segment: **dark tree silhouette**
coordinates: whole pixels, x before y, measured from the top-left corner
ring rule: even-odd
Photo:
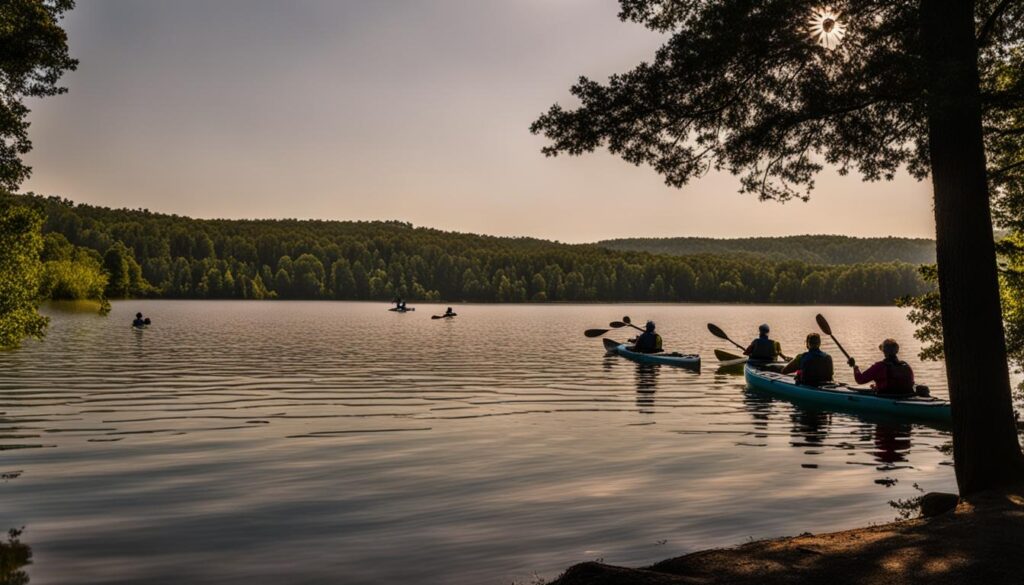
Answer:
[[[902,167],[919,179],[931,174],[934,188],[938,264],[946,363],[954,416],[954,446],[957,480],[963,495],[1021,479],[1023,466],[1014,423],[998,289],[986,165],[985,135],[1022,130],[1008,125],[1007,113],[1024,107],[1024,84],[1001,82],[1000,74],[1024,44],[1024,3],[1020,0],[845,0],[831,3],[847,33],[837,48],[831,50],[813,41],[807,22],[818,2],[794,1],[622,0],[620,17],[672,35],[651,61],[601,83],[583,77],[570,91],[581,103],[574,110],[555,105],[530,127],[552,141],[544,153],[577,155],[604,146],[633,164],[649,164],[676,188],[713,169],[741,175],[742,190],[766,199],[808,198],[816,175],[826,164],[858,172],[867,180],[891,179]]]
[[[26,118],[30,111],[23,102],[26,97],[44,97],[64,93],[66,89],[56,84],[64,71],[76,69],[77,61],[69,56],[66,33],[59,25],[62,15],[74,6],[73,0],[6,0],[0,4],[0,76],[4,80],[0,87],[0,188],[14,191],[30,174],[31,170],[20,158],[32,148],[27,133],[29,124]]]

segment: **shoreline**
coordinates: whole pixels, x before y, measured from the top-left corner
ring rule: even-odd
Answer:
[[[710,549],[664,560],[648,567],[632,568],[586,562],[571,567],[548,585],[787,585],[810,583],[881,585],[972,583],[991,585],[1020,583],[1024,542],[1024,484],[1009,489],[982,493],[959,502],[954,510],[925,517],[819,535],[809,534],[757,541],[729,548]]]

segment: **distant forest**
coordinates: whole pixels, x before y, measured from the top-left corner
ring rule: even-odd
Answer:
[[[91,256],[93,265],[100,259],[108,276],[107,297],[133,296],[228,299],[357,299],[389,301],[396,297],[414,300],[527,302],[531,301],[643,301],[888,304],[899,296],[921,294],[932,288],[920,278],[915,263],[889,262],[825,265],[798,259],[768,261],[749,254],[699,254],[684,256],[616,251],[597,245],[570,245],[529,238],[502,238],[420,228],[398,221],[242,220],[202,220],[141,210],[114,209],[78,204],[56,197],[4,196],[14,204],[37,206],[46,216],[44,231],[48,249],[58,258]],[[873,257],[873,246],[864,255]]]
[[[697,254],[710,254],[714,255],[744,253],[775,261],[796,260],[812,264],[855,264],[869,262],[903,262],[915,264],[935,264],[935,240],[890,237],[878,238],[861,238],[831,235],[802,235],[800,236],[721,239],[697,237],[616,239],[601,241],[597,245],[617,250],[686,256]]]

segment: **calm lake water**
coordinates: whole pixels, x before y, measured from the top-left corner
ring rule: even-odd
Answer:
[[[694,550],[780,535],[833,530],[892,520],[898,513],[887,502],[929,491],[956,491],[947,432],[916,425],[878,424],[849,415],[809,412],[746,392],[742,377],[715,374],[713,348],[729,348],[705,330],[709,320],[744,342],[767,320],[788,354],[797,350],[821,310],[844,346],[864,364],[874,360],[881,337],[896,337],[922,382],[946,397],[942,365],[917,362],[911,326],[896,308],[667,305],[458,305],[455,320],[430,320],[444,308],[419,304],[415,313],[389,313],[383,304],[331,302],[140,301],[115,303],[110,316],[47,310],[52,319],[47,339],[0,355],[0,530],[23,526],[35,560],[28,570],[32,584],[181,583],[342,583],[507,584],[554,576],[572,563],[591,559],[636,566]],[[605,357],[600,341],[581,334],[626,314],[636,321],[655,319],[669,349],[701,352],[706,362],[702,374]],[[154,326],[141,332],[128,328],[136,310],[153,318]]]

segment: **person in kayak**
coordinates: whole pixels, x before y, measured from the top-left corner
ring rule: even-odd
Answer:
[[[450,317],[455,316],[455,314],[452,308],[452,307],[449,306],[444,314],[444,317]]]
[[[648,321],[645,326],[644,332],[637,337],[632,351],[643,353],[658,353],[662,351],[662,339],[660,335],[655,332],[656,324],[652,321]]]
[[[848,364],[853,368],[854,378],[858,384],[872,383],[873,388],[880,394],[909,394],[915,392],[915,383],[913,371],[909,365],[898,358],[899,345],[893,338],[885,339],[878,347],[883,353],[884,359],[874,364],[862,373],[852,357],[848,360]]]
[[[780,343],[769,338],[770,327],[766,324],[759,325],[759,334],[758,338],[754,339],[748,347],[743,353],[751,359],[761,361],[774,361],[782,356]]]
[[[136,316],[131,325],[136,328],[143,328],[151,323],[150,319],[146,318],[143,318],[143,315],[140,311]]]
[[[821,338],[818,333],[811,333],[807,335],[806,342],[807,351],[798,355],[785,366],[782,371],[783,374],[794,373],[797,383],[814,386],[818,386],[832,381],[834,376],[833,360],[830,355],[820,350]]]

